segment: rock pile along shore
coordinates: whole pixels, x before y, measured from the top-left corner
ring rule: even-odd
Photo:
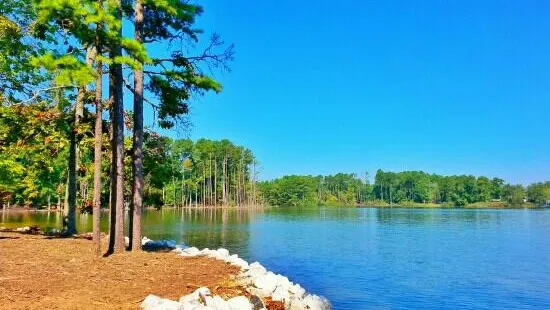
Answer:
[[[267,309],[262,300],[266,298],[282,303],[287,310],[300,310],[304,309],[317,310],[326,310],[331,309],[330,303],[325,298],[311,294],[307,294],[304,288],[292,282],[286,277],[269,271],[259,263],[255,262],[250,264],[236,254],[230,255],[229,251],[225,249],[212,250],[207,248],[200,250],[195,247],[188,248],[175,248],[175,252],[184,257],[206,256],[220,260],[240,268],[240,272],[235,280],[239,284],[245,287],[252,297],[250,299],[244,296],[240,296],[225,300],[219,296],[213,296],[208,288],[202,287],[190,294],[182,297],[177,301],[162,298],[152,295],[147,296],[140,306],[145,310],[204,310],[208,309],[217,310],[250,310]],[[149,240],[144,237],[143,244],[148,244]]]

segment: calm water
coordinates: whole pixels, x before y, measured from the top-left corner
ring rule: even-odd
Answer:
[[[190,245],[213,248],[224,247],[250,261],[259,261],[273,271],[284,274],[313,292],[328,297],[336,309],[460,309],[550,309],[550,210],[505,210],[332,208],[274,208],[262,211],[210,210],[176,210],[148,211],[144,216],[144,234],[153,239],[172,239]],[[53,227],[61,224],[61,217],[55,213],[2,213],[2,226],[20,226],[32,223]],[[80,216],[78,226],[81,231],[91,228],[91,216]]]

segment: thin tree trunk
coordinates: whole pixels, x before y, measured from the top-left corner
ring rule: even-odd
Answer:
[[[215,157],[214,162],[214,206],[217,206],[217,173],[218,175],[217,166],[217,157]]]
[[[65,192],[63,208],[63,212],[65,219],[68,215],[68,213],[69,207],[68,209],[69,199],[68,197],[69,193],[69,179],[68,172],[69,174],[69,169],[67,169],[67,179],[65,183]]]
[[[185,205],[185,193],[183,189],[184,189],[185,175],[185,169],[184,169],[181,175],[181,207],[183,208]]]
[[[223,206],[227,206],[227,199],[226,184],[227,182],[226,169],[227,155],[224,154],[223,160],[222,163],[222,202]]]
[[[209,183],[208,182],[209,187],[209,205],[213,205],[213,201],[212,176],[212,155],[210,152],[209,157],[209,179],[208,177]]]
[[[143,205],[144,184],[143,171],[143,80],[143,66],[138,69],[134,70],[134,124],[133,147],[133,192],[132,194],[133,198],[130,213],[130,249],[134,251],[141,251],[141,216]],[[143,31],[144,8],[141,0],[136,0],[135,7],[135,40],[140,43],[143,41],[142,31]]]
[[[96,81],[95,102],[96,108],[95,125],[94,136],[95,134],[94,155],[94,178],[93,207],[93,238],[96,254],[100,255],[101,250],[100,231],[100,217],[101,195],[101,191],[102,183],[101,179],[102,169],[102,144],[103,132],[102,127],[103,123],[102,116],[103,107],[102,100],[102,91],[103,87],[102,82],[102,64],[100,60],[96,60],[96,66],[97,76]],[[97,51],[97,55],[101,55],[101,51],[99,49],[99,42],[96,46]]]
[[[72,235],[76,233],[76,215],[77,193],[78,188],[77,181],[77,175],[79,164],[79,140],[78,133],[81,120],[83,117],[84,103],[84,99],[87,87],[79,88],[75,106],[75,112],[72,130],[70,134],[70,143],[68,167],[67,207],[65,212],[64,231],[67,235]],[[95,55],[93,47],[87,47],[86,62],[87,66],[92,66]]]
[[[202,166],[203,166],[202,169],[202,206],[205,207],[206,205],[206,166],[203,161]]]
[[[112,151],[113,155],[111,166],[114,175],[111,186],[112,193],[111,198],[111,215],[114,219],[114,224],[111,228],[109,247],[109,253],[123,252],[125,250],[124,229],[124,146],[124,126],[123,87],[123,83],[122,68],[121,64],[114,63],[110,65],[109,87],[113,127]],[[122,50],[120,44],[115,44],[111,47],[110,54],[111,59],[122,56]],[[120,22],[122,19],[121,0],[116,0],[116,17]],[[122,37],[122,22],[117,34]]]
[[[174,207],[176,207],[176,203],[177,199],[176,194],[176,178],[172,172],[172,186],[174,189]]]
[[[198,191],[199,190],[195,190],[195,207],[199,206],[198,205]],[[198,185],[197,188],[198,189]]]
[[[257,204],[256,193],[256,162],[257,161],[253,160],[253,194],[253,205],[255,206]]]

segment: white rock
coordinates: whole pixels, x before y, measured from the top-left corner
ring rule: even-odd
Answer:
[[[275,277],[277,282],[277,286],[283,287],[284,289],[288,291],[293,285],[294,284],[290,282],[288,278],[279,274],[275,275]]]
[[[185,304],[185,303],[189,304],[193,304],[197,305],[201,303],[200,302],[198,298],[198,295],[194,295],[193,293],[188,295],[182,296],[179,300],[179,302]]]
[[[252,295],[257,295],[255,296],[262,298],[269,297],[272,295],[269,293],[264,292],[264,290],[259,289],[252,286],[251,287],[247,287],[247,291]]]
[[[276,301],[288,301],[290,298],[290,294],[287,289],[279,285],[271,295],[273,300]]]
[[[291,298],[285,305],[285,309],[294,310],[302,310],[307,308],[301,298]]]
[[[217,250],[217,253],[225,257],[228,257],[229,255],[229,251],[227,249],[221,248]]]
[[[124,240],[125,244],[125,247],[129,247],[130,242],[129,237],[125,236],[124,238],[125,242]]]
[[[304,305],[309,309],[314,310],[326,310],[330,309],[330,306],[327,300],[316,295],[307,295],[303,300]]]
[[[154,295],[148,295],[141,304],[141,308],[144,310],[179,310],[182,305],[178,302],[167,299],[164,299]]]
[[[253,283],[255,287],[263,291],[264,295],[265,294],[271,295],[274,292],[278,285],[278,280],[275,274],[271,272],[267,272],[267,273],[258,277],[254,279]]]
[[[211,292],[209,288],[205,287],[201,287],[194,291],[196,292],[193,292],[199,295],[199,296],[203,296],[203,297],[207,296],[211,296]]]
[[[179,300],[180,303],[186,303],[200,305],[201,301],[201,297],[206,298],[207,296],[211,296],[211,291],[206,287],[201,287],[197,289],[192,293],[182,297]]]
[[[247,298],[243,296],[240,296],[229,299],[227,302],[229,305],[231,310],[252,310],[253,306]]]
[[[228,303],[223,299],[219,296],[210,297],[212,296],[210,296],[205,297],[206,305],[209,309],[216,310],[231,310],[231,309]]]
[[[250,263],[248,271],[244,273],[244,276],[252,278],[253,281],[255,279],[266,274],[267,272],[266,268],[261,265],[260,263],[256,262],[255,262],[251,264]]]
[[[180,256],[184,256],[189,257],[197,256],[203,254],[195,247],[191,247],[189,248],[188,248],[181,250]]]
[[[154,241],[150,239],[145,236],[142,238],[141,244],[144,245],[148,242],[152,241]]]
[[[289,289],[289,292],[294,295],[294,296],[298,298],[302,298],[305,294],[305,289],[300,286],[299,284],[294,284],[296,285],[292,285]]]
[[[209,308],[208,307],[201,304],[190,303],[184,302],[185,303],[180,303],[180,310],[209,310]]]
[[[241,269],[245,270],[249,269],[249,265],[248,264],[244,259],[240,258],[237,256],[231,255],[227,260],[227,262],[231,264],[241,268]]]

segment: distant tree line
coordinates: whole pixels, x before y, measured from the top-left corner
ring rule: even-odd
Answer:
[[[251,205],[260,203],[259,194],[255,185],[257,165],[254,155],[249,149],[236,145],[228,140],[217,141],[202,139],[195,141],[188,139],[173,139],[145,129],[143,145],[144,203],[148,207],[177,206],[232,206]],[[39,208],[56,206],[62,208],[66,202],[67,195],[67,163],[68,145],[67,132],[70,128],[60,117],[60,113],[43,105],[0,107],[0,134],[3,138],[0,144],[0,203],[6,205],[17,205]],[[94,174],[94,152],[92,135],[84,135],[81,142],[78,175],[79,181],[76,196],[78,206],[83,210],[90,210],[93,204]],[[105,181],[109,179],[108,163],[111,157],[109,142],[106,138],[103,142],[103,168],[100,176]],[[124,142],[126,156],[124,170],[128,180],[132,173],[132,163],[131,159],[132,137],[126,137]],[[102,182],[101,193],[102,207],[109,207],[109,182]],[[124,189],[125,205],[130,205],[132,186],[131,182],[125,182]],[[84,117],[82,126],[91,126],[92,118]],[[108,121],[104,121],[104,127],[108,129]]]
[[[428,204],[426,203],[460,206],[477,203],[494,202],[504,202],[510,205],[518,205],[528,202],[538,205],[547,203],[550,199],[550,182],[532,184],[527,186],[507,184],[500,178],[490,178],[483,176],[476,177],[471,175],[445,176],[418,171],[388,172],[378,170],[374,178],[374,184],[370,184],[367,173],[362,178],[355,174],[340,174],[324,176],[303,176],[293,175],[259,183],[263,199],[268,205],[302,205],[306,204],[325,205],[343,204],[348,205],[375,204],[406,204],[411,203]]]

